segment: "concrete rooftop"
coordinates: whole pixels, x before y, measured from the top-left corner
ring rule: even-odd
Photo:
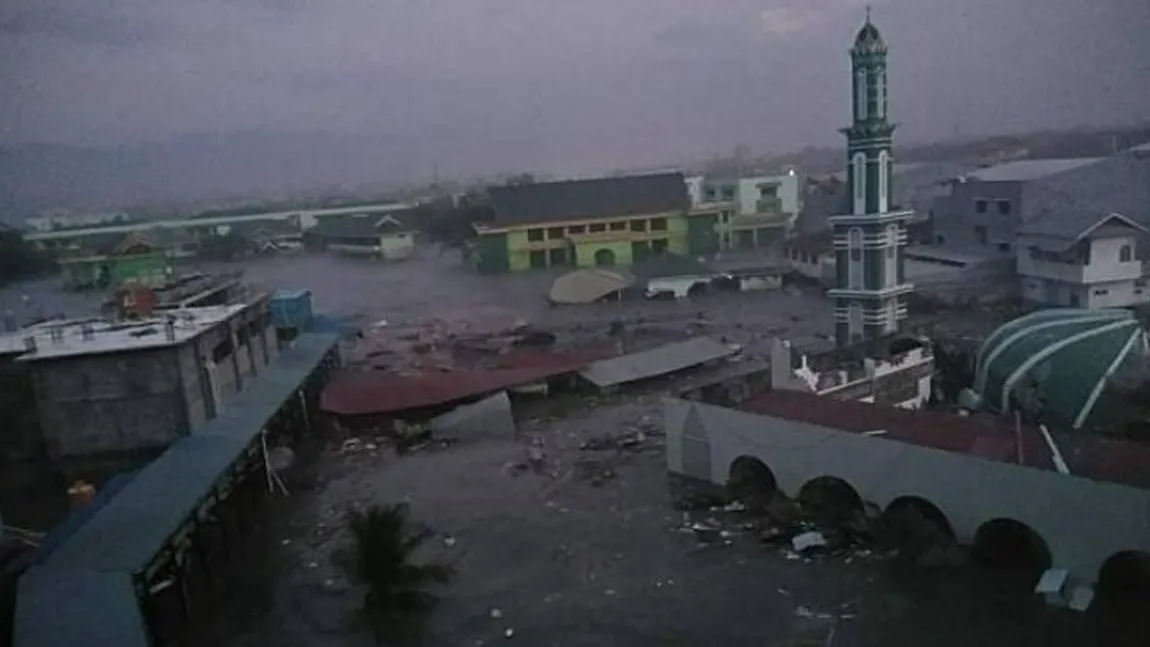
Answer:
[[[181,309],[165,312],[166,316],[127,322],[117,322],[96,318],[47,321],[0,336],[0,354],[19,354],[18,361],[32,361],[93,354],[152,349],[178,345],[187,342],[220,323],[238,315],[249,304],[224,305]],[[169,318],[173,323],[173,336],[166,334],[165,327]],[[29,349],[28,338],[35,342],[34,350]]]

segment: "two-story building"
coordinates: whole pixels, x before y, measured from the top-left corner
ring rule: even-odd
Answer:
[[[718,215],[717,229],[721,248],[743,250],[768,247],[781,239],[793,224],[800,210],[802,202],[799,179],[795,171],[778,175],[761,175],[745,177],[717,175],[694,176],[686,178],[692,211],[700,214],[713,212]]]
[[[365,256],[383,260],[403,260],[411,257],[415,250],[415,233],[405,220],[410,216],[406,212],[380,213],[368,212],[325,217],[315,226],[304,233],[304,239],[310,246],[339,254]]]
[[[948,194],[935,198],[931,212],[932,243],[937,245],[963,249],[981,249],[1005,255],[1013,253],[1016,233],[1028,217],[1025,203],[1033,192],[1041,189],[1043,184],[1099,162],[1101,158],[1071,158],[1067,159],[1041,159],[1019,160],[980,169],[953,179]]]
[[[1062,211],[1029,221],[1019,229],[1016,254],[1018,275],[1022,285],[1022,295],[1026,300],[1047,305],[1092,308],[1125,307],[1150,301],[1150,290],[1147,286],[1143,264],[1137,252],[1139,238],[1150,233],[1145,228],[1124,215],[1113,213],[1102,215]]]
[[[717,226],[720,214],[713,212],[692,212],[687,187],[682,173],[654,174],[549,182],[493,187],[487,191],[493,217],[491,221],[472,225],[477,235],[464,251],[468,260],[481,274],[553,267],[629,266],[655,255],[672,253],[698,257],[712,254],[719,250]]]

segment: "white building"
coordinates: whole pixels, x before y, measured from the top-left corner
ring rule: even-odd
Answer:
[[[1018,232],[1016,262],[1024,299],[1048,305],[1093,308],[1124,307],[1150,301],[1150,289],[1146,288],[1145,272],[1137,251],[1138,238],[1150,234],[1145,228],[1125,216],[1116,213],[1087,217],[1081,215],[1053,213],[1024,225]]]

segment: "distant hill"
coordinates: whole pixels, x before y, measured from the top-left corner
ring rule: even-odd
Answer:
[[[480,174],[494,178],[507,171],[534,169],[539,177],[546,177],[548,164],[527,132],[520,139],[493,141],[483,132],[461,126],[454,130],[386,136],[355,136],[324,133],[293,133],[250,131],[222,134],[191,135],[157,143],[107,148],[91,148],[49,144],[0,146],[0,218],[13,222],[43,208],[110,209],[142,204],[196,204],[203,208],[230,206],[259,200],[296,199],[306,192],[311,197],[377,195],[399,183],[429,183],[436,169],[447,180]],[[1035,157],[1099,156],[1150,139],[1150,127],[1030,133],[896,148],[896,157],[903,162],[949,159],[983,159],[1004,151]],[[789,155],[741,160],[736,167],[771,169],[793,165],[815,174],[841,169],[844,153],[840,148],[809,148]],[[733,164],[730,160],[713,160],[698,169]],[[175,205],[152,209],[170,213]]]

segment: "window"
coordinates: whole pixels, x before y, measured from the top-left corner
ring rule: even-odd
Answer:
[[[650,243],[646,241],[636,241],[631,243],[632,262],[637,263],[645,260],[650,257],[651,253]]]
[[[856,72],[855,89],[856,118],[859,120],[865,120],[867,116],[867,75],[865,70],[861,69]]]
[[[222,341],[212,349],[212,361],[217,365],[221,363],[233,353],[233,345],[231,339],[229,338]]]
[[[770,184],[759,185],[760,197],[778,197],[778,185]]]
[[[722,191],[723,201],[731,201],[735,199],[735,191],[733,187],[723,187]]]
[[[630,230],[636,232],[642,232],[646,230],[646,221],[642,220],[631,220],[630,223]]]
[[[865,195],[866,156],[862,152],[854,154],[852,164],[853,206],[853,214],[858,215],[866,214]]]
[[[531,268],[545,268],[547,264],[546,262],[547,254],[541,250],[535,250],[530,252],[529,253],[529,264]]]
[[[669,244],[667,239],[656,239],[651,241],[651,248],[653,253],[657,255],[662,254],[667,252]]]
[[[1103,296],[1108,295],[1108,290],[1106,289],[1098,289],[1094,290],[1094,295],[1097,296]]]
[[[885,149],[879,152],[878,161],[878,213],[886,213],[888,209],[889,159],[889,154]]]
[[[980,199],[975,201],[975,209],[976,213],[983,214],[987,213],[988,204],[986,200]]]
[[[566,252],[566,248],[555,248],[548,251],[549,263],[552,266],[561,266],[567,264]]]
[[[848,333],[849,341],[853,343],[862,339],[863,333],[863,318],[862,307],[860,303],[856,301],[852,301],[848,307]]]
[[[942,235],[937,235],[935,236],[936,244],[941,245],[945,244],[946,240],[944,236]]]
[[[606,231],[606,224],[593,224],[589,226],[589,233],[597,233]]]
[[[547,230],[547,237],[550,239],[562,239],[565,233],[563,227],[552,227]]]
[[[650,230],[655,231],[667,231],[667,222],[665,218],[654,218],[650,220]]]
[[[848,289],[858,290],[863,288],[863,270],[862,259],[863,233],[861,228],[855,227],[850,229],[848,236],[849,259],[848,266]]]
[[[535,242],[544,240],[544,230],[540,229],[529,229],[527,232],[527,237],[528,241]]]
[[[983,226],[974,226],[974,236],[978,244],[983,245],[988,245],[988,232],[987,227]]]
[[[1012,206],[1010,200],[998,200],[997,205],[998,213],[1001,215],[1009,215],[1012,210]]]
[[[997,243],[997,247],[999,251],[1004,252],[1010,252],[1010,243]]]
[[[705,200],[709,202],[716,200],[716,190],[712,187],[707,187],[704,192]]]
[[[609,227],[611,231],[622,231],[627,229],[627,222],[618,221],[609,223]]]
[[[585,226],[581,225],[577,225],[575,226],[571,226],[568,230],[570,234],[583,234],[586,230]]]
[[[886,113],[886,74],[883,72],[876,75],[876,93],[877,97],[876,113],[876,117],[880,119],[884,118]]]
[[[887,237],[886,258],[884,263],[885,279],[886,287],[894,286],[898,284],[898,251],[899,227],[896,225],[891,225],[887,227]]]
[[[1132,259],[1132,249],[1130,245],[1123,245],[1120,250],[1119,258],[1120,262],[1130,262]]]

